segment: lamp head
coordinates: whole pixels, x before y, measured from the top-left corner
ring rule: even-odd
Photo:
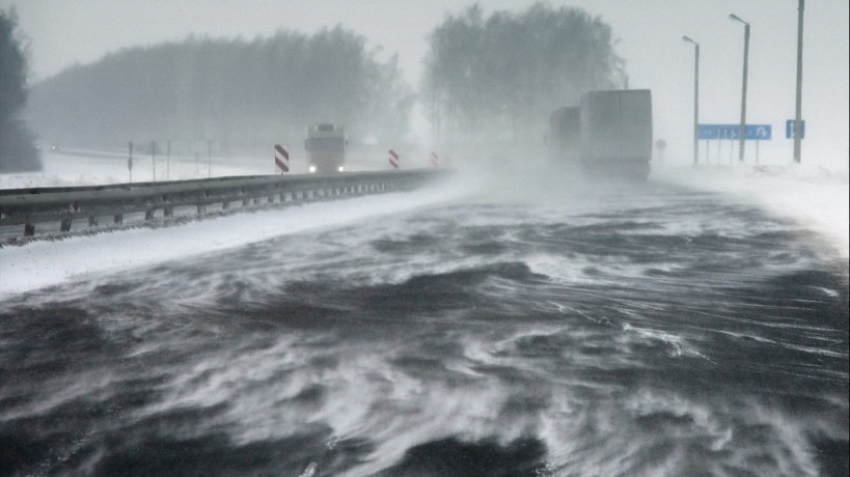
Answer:
[[[735,14],[731,14],[730,13],[729,18],[733,20],[738,21],[745,24],[745,25],[749,25],[748,22],[745,21],[736,15]]]

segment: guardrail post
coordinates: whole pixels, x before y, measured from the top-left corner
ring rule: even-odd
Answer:
[[[150,209],[145,211],[145,221],[150,221],[154,219],[154,210],[152,209]]]
[[[35,233],[35,228],[34,224],[30,223],[26,223],[24,229],[24,235],[27,236],[33,236]]]
[[[199,215],[200,216],[205,214],[206,212],[206,204],[198,204],[197,207],[197,215]]]
[[[168,206],[163,209],[163,216],[167,218],[173,217],[173,207],[169,206]]]
[[[72,221],[70,218],[66,218],[61,220],[60,227],[60,231],[63,232],[69,232],[71,229],[71,225]]]
[[[96,216],[89,216],[88,219],[88,223],[89,227],[93,227],[98,225],[98,221]]]
[[[123,222],[123,214],[117,214],[113,216],[113,220],[114,224],[122,224]]]
[[[223,200],[222,203],[222,210],[229,210],[230,208],[230,201],[228,200]]]

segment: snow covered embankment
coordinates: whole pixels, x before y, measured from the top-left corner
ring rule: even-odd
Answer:
[[[677,167],[659,168],[653,171],[651,180],[690,187],[697,189],[726,194],[733,198],[752,202],[772,214],[794,220],[824,237],[846,259],[850,254],[850,182],[847,171],[835,171],[815,166],[791,165],[787,166],[742,166],[731,168],[717,168],[707,167],[696,169],[689,167]]]

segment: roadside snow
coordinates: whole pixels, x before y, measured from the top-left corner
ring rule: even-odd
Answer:
[[[0,189],[44,187],[59,187],[112,184],[128,182],[132,176],[132,182],[152,181],[155,177],[157,181],[198,179],[213,177],[273,173],[272,161],[253,158],[240,158],[227,164],[221,163],[222,159],[216,159],[216,162],[207,162],[206,158],[199,159],[184,157],[156,158],[155,176],[153,160],[150,156],[139,156],[134,158],[132,172],[127,167],[127,159],[120,156],[87,151],[76,151],[72,153],[42,152],[43,170],[38,172],[6,174],[0,174]]]
[[[677,167],[659,168],[653,171],[651,180],[725,194],[733,198],[752,202],[772,214],[797,221],[803,226],[820,234],[832,244],[844,259],[850,255],[850,189],[847,171],[830,170],[816,166],[799,165],[777,166],[746,166],[718,168],[713,166],[696,169],[692,167]]]
[[[432,205],[473,193],[468,184],[458,182],[438,190],[428,189],[406,194],[389,194],[227,216],[167,228],[153,229],[141,228],[89,236],[76,236],[53,242],[34,242],[0,249],[0,299],[19,293],[59,284],[82,275],[110,272],[208,253],[255,242],[278,236],[355,222]],[[836,172],[813,166],[709,168],[673,167],[655,168],[651,180],[721,193],[731,198],[756,204],[771,213],[798,221],[805,227],[823,235],[845,259],[850,255],[850,192],[847,172]],[[45,173],[0,177],[0,188],[98,184],[117,181],[126,165],[113,159],[76,159],[71,166],[63,156],[47,157]],[[258,173],[257,168],[218,167],[218,171],[230,173]],[[183,166],[187,173],[194,172],[195,163]]]
[[[123,230],[89,236],[73,236],[57,241],[36,241],[20,246],[8,246],[0,249],[0,299],[28,291],[59,284],[74,278],[89,274],[112,272],[214,252],[282,236],[308,231],[336,227],[428,206],[463,195],[463,189],[450,188],[427,188],[407,193],[392,193],[327,202],[309,203],[305,205],[243,213],[197,221],[178,226],[154,229],[142,228]]]

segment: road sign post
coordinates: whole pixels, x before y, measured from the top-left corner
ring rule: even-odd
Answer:
[[[717,156],[719,165],[722,154],[722,141],[726,140],[730,141],[730,160],[734,161],[734,142],[752,141],[756,141],[757,155],[758,161],[759,147],[759,141],[772,140],[772,125],[766,124],[749,124],[744,127],[744,136],[743,141],[740,137],[741,126],[737,124],[700,124],[698,127],[698,138],[707,142],[706,149],[708,155],[708,142],[716,138],[718,145],[718,151]]]

